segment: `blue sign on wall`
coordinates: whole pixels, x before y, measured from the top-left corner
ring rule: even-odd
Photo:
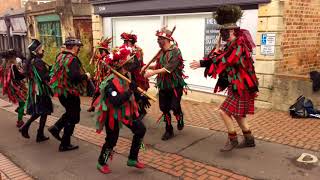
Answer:
[[[261,39],[261,45],[266,45],[267,43],[267,34],[262,34]]]

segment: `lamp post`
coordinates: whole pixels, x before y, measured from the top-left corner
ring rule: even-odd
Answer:
[[[7,28],[7,39],[8,49],[9,49],[13,48],[11,47],[10,34],[11,21],[10,20],[9,14],[5,14],[4,16],[4,20]]]

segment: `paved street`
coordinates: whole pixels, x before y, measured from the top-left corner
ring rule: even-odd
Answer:
[[[315,164],[302,164],[294,161],[304,152],[320,157],[319,148],[320,121],[312,119],[292,119],[284,112],[277,112],[260,108],[250,120],[254,134],[258,137],[257,148],[236,150],[228,153],[220,153],[219,149],[226,140],[223,125],[215,109],[218,105],[187,101],[183,101],[183,105],[187,127],[181,132],[176,131],[176,137],[170,141],[164,142],[160,140],[163,131],[162,124],[158,127],[156,121],[160,114],[156,103],[152,106],[145,121],[148,129],[144,142],[148,149],[140,154],[140,159],[147,164],[147,169],[142,171],[126,167],[126,157],[129,151],[131,134],[126,128],[121,129],[121,137],[116,148],[116,154],[111,164],[113,172],[111,175],[102,175],[95,168],[96,159],[99,153],[99,148],[104,140],[104,135],[97,135],[94,130],[93,114],[86,112],[89,102],[89,98],[82,98],[82,106],[81,123],[76,127],[74,142],[80,145],[80,149],[71,153],[61,153],[57,152],[58,142],[52,138],[47,142],[40,144],[35,143],[35,133],[37,126],[36,122],[30,131],[31,139],[27,140],[21,137],[14,125],[16,117],[13,113],[15,107],[4,101],[0,101],[1,108],[0,113],[1,118],[0,123],[0,137],[9,137],[0,139],[0,152],[35,179],[90,179],[98,179],[107,178],[116,179],[130,177],[130,179],[247,179],[311,179],[318,179],[320,172],[319,162]],[[49,118],[48,125],[52,124],[63,111],[58,102],[55,101],[55,113]]]

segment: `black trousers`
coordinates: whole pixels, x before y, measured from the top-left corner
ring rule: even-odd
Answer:
[[[178,87],[174,89],[164,89],[159,91],[159,105],[160,109],[163,113],[165,117],[166,127],[167,128],[172,129],[171,121],[171,117],[170,112],[172,110],[174,115],[177,116],[182,114],[181,103],[181,98],[183,93],[183,89],[182,87]]]
[[[113,131],[108,125],[107,121],[105,127],[106,128],[106,132],[107,136],[106,135],[104,146],[103,144],[102,149],[98,160],[99,164],[104,165],[106,164],[108,156],[112,151],[114,147],[115,147],[118,140],[119,134],[119,124],[116,120]],[[138,159],[138,155],[143,138],[146,132],[146,128],[142,121],[138,120],[134,121],[133,121],[132,125],[126,125],[132,132],[133,133],[133,137],[129,156],[129,159],[133,160],[137,160]]]
[[[69,94],[68,93],[67,97],[63,96],[59,96],[59,100],[62,105],[65,108],[65,112],[55,124],[55,125],[60,131],[64,128],[64,133],[62,137],[61,146],[69,146],[71,143],[71,137],[73,133],[76,124],[79,123],[80,119],[80,110],[81,112],[80,103],[80,97]]]

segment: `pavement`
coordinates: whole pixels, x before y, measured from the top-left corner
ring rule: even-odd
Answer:
[[[255,148],[245,149],[239,149],[226,153],[218,152],[226,140],[225,128],[216,110],[218,104],[204,103],[183,100],[182,105],[187,125],[183,131],[175,131],[175,138],[165,142],[160,139],[164,129],[162,124],[155,123],[160,115],[157,104],[152,105],[147,116],[144,121],[147,127],[147,132],[144,142],[146,146],[146,151],[142,151],[139,158],[148,165],[145,170],[132,169],[126,166],[127,157],[130,146],[131,132],[125,128],[121,129],[120,137],[116,149],[116,154],[111,164],[113,173],[109,175],[102,175],[95,168],[96,162],[100,147],[104,140],[104,134],[96,135],[94,128],[94,114],[86,112],[91,99],[84,97],[82,103],[81,121],[75,132],[73,142],[80,145],[80,149],[72,152],[58,153],[58,142],[52,138],[48,141],[40,144],[35,143],[36,122],[30,128],[31,140],[22,139],[15,126],[16,115],[12,112],[16,108],[4,100],[0,100],[0,137],[6,137],[0,139],[0,152],[34,179],[100,179],[104,178],[117,179],[235,179],[286,179],[293,180],[298,179],[315,180],[320,178],[320,166],[319,161],[311,164],[297,162],[296,159],[303,153],[308,153],[320,158],[320,121],[313,119],[291,119],[287,113],[268,109],[257,109],[256,114],[248,118],[253,131],[257,139]],[[55,112],[48,120],[48,125],[53,124],[64,111],[55,99]]]

